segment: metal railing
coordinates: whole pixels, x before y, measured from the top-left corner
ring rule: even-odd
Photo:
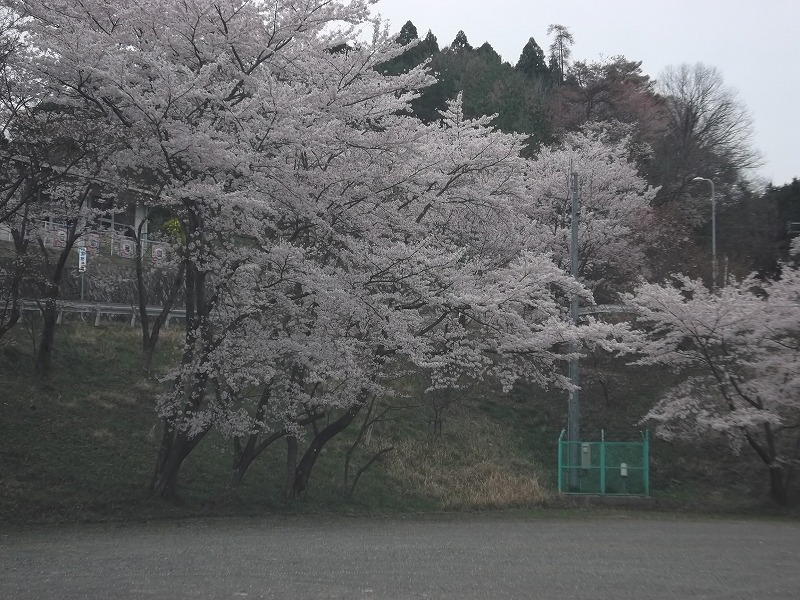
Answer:
[[[91,315],[94,319],[94,325],[99,327],[102,315],[108,318],[115,316],[121,316],[130,317],[130,323],[133,327],[139,314],[139,308],[131,305],[116,303],[57,301],[57,309],[59,313],[58,323],[63,320],[63,313],[78,313],[82,315]],[[41,312],[41,303],[35,300],[22,300],[19,305],[22,313]],[[165,326],[169,325],[170,321],[186,318],[185,308],[175,308],[170,311]],[[156,316],[162,312],[163,306],[147,306],[146,311],[149,316]]]

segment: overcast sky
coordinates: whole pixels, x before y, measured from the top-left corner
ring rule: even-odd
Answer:
[[[787,183],[800,176],[800,0],[500,0],[380,0],[373,10],[391,22],[393,31],[398,31],[406,21],[412,20],[422,38],[429,28],[437,37],[440,46],[450,45],[459,29],[463,29],[471,45],[477,47],[487,40],[504,60],[515,64],[528,38],[533,36],[546,53],[550,42],[546,34],[547,26],[553,22],[568,27],[575,39],[572,58],[589,61],[616,55],[643,62],[643,71],[655,79],[665,66],[701,62],[718,68],[728,86],[736,90],[754,118],[754,144],[764,156],[764,165],[757,174],[776,185]]]

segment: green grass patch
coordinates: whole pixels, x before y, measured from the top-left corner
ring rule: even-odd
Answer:
[[[566,392],[520,386],[504,395],[483,384],[450,399],[423,393],[426,383],[411,377],[397,382],[398,397],[381,401],[392,408],[371,429],[352,453],[349,483],[344,482],[344,459],[356,438],[363,415],[324,448],[313,473],[306,500],[287,507],[283,494],[286,466],[286,442],[280,439],[252,464],[242,486],[231,487],[232,442],[210,433],[184,463],[178,484],[183,503],[180,507],[153,497],[148,490],[161,431],[154,409],[162,385],[140,374],[140,332],[128,324],[103,322],[100,328],[76,319],[57,328],[52,375],[43,380],[33,376],[33,336],[21,325],[0,341],[0,522],[173,518],[187,516],[310,512],[377,513],[494,510],[530,510],[543,506],[570,508],[571,504],[555,496],[557,438],[565,424]],[[767,473],[747,455],[732,457],[721,439],[710,439],[691,445],[652,441],[651,485],[657,508],[738,511],[762,505]],[[641,429],[636,423],[674,378],[667,372],[634,370],[620,361],[585,369],[582,394],[584,431],[590,436],[604,429],[608,438],[633,439]],[[155,359],[156,369],[163,372],[178,359],[182,331],[177,328],[165,332]],[[351,497],[344,493],[356,474],[378,451],[392,448],[363,473]],[[302,454],[312,434],[308,431],[298,446]]]

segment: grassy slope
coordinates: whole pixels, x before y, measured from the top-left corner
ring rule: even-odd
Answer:
[[[342,462],[355,430],[326,446],[316,468],[306,502],[287,510],[281,499],[285,446],[280,440],[252,465],[243,488],[229,489],[230,442],[211,436],[204,440],[182,470],[180,486],[185,502],[180,508],[152,499],[147,491],[159,432],[153,409],[159,386],[142,378],[138,373],[139,331],[123,324],[104,323],[99,329],[79,322],[61,326],[57,332],[54,373],[46,382],[31,377],[32,347],[29,336],[21,326],[7,339],[0,341],[0,521],[70,520],[245,513],[276,510],[406,511],[534,506],[553,503],[557,435],[564,425],[565,394],[520,388],[505,396],[478,388],[445,410],[441,434],[431,436],[429,400],[420,392],[420,383],[405,382],[409,397],[394,400],[390,420],[374,426],[367,446],[355,452],[353,472],[381,447],[395,448],[363,475],[351,500],[342,500]],[[720,441],[703,444],[700,454],[689,448],[655,442],[653,452],[653,493],[668,505],[718,508],[752,506],[765,476],[749,458],[730,460]],[[605,427],[607,434],[621,439],[638,435],[634,424],[669,380],[669,375],[635,372],[616,362],[584,371],[583,420],[587,434]],[[174,360],[179,332],[168,332],[156,361],[163,366]],[[596,381],[599,372],[607,379],[608,401]]]

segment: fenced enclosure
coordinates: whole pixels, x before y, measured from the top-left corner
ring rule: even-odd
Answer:
[[[600,441],[581,441],[573,442],[565,440],[565,431],[561,431],[558,446],[558,487],[560,494],[649,496],[649,432],[645,431],[641,433],[641,441],[633,442],[606,441],[603,433]]]

